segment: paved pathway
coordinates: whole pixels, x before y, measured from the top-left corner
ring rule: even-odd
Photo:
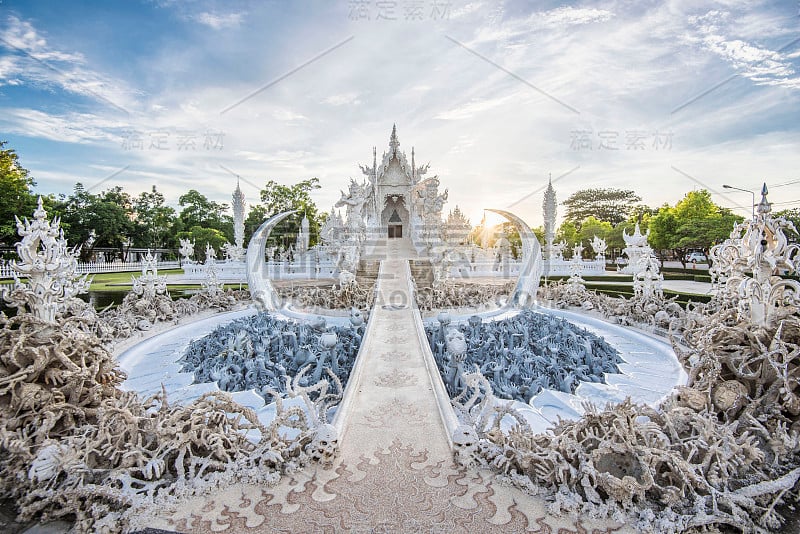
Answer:
[[[453,463],[449,443],[416,329],[419,324],[408,293],[409,269],[406,259],[383,259],[377,297],[365,338],[360,361],[350,380],[353,395],[341,409],[347,414],[344,422],[336,421],[341,428],[340,456],[331,468],[315,466],[283,478],[276,487],[236,485],[214,495],[184,500],[172,511],[163,511],[159,517],[147,521],[147,526],[185,532],[521,532],[526,531],[571,533],[586,532],[626,532],[615,525],[550,517],[544,501],[498,483],[490,472],[459,470]]]

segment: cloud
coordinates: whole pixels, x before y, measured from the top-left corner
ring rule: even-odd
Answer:
[[[243,18],[243,13],[234,13],[222,14],[207,12],[202,12],[191,16],[192,19],[199,23],[209,27],[215,30],[238,27],[241,23]]]
[[[393,121],[407,156],[415,145],[418,165],[426,161],[450,193],[449,210],[457,204],[476,222],[483,207],[505,207],[546,185],[548,172],[557,177],[575,167],[581,168],[555,184],[560,200],[589,185],[635,189],[649,205],[673,204],[696,184],[671,169],[671,164],[711,185],[773,175],[788,179],[800,163],[796,154],[797,128],[786,111],[800,106],[800,92],[765,86],[781,79],[779,67],[793,69],[798,50],[779,51],[780,41],[789,42],[775,12],[748,11],[745,18],[757,28],[770,28],[770,39],[760,39],[739,22],[742,7],[724,7],[731,15],[706,18],[683,0],[644,5],[596,3],[536,11],[521,3],[474,2],[454,10],[449,21],[348,22],[346,6],[321,4],[299,18],[281,8],[251,5],[235,31],[210,31],[225,20],[203,22],[183,12],[175,16],[195,31],[171,34],[172,44],[119,58],[132,66],[121,82],[81,56],[44,40],[45,33],[18,19],[17,44],[49,55],[60,70],[79,69],[83,77],[122,88],[147,84],[147,94],[129,92],[134,112],[121,123],[100,99],[84,114],[57,99],[41,101],[41,110],[30,110],[19,103],[0,110],[0,130],[19,135],[17,148],[47,192],[69,192],[77,176],[100,179],[127,164],[131,167],[113,180],[135,193],[156,183],[172,202],[192,187],[215,200],[229,202],[236,178],[224,168],[241,175],[250,204],[267,178],[288,184],[316,175],[324,187],[312,194],[319,206],[333,205],[350,177],[362,179],[357,163],[372,163],[372,147],[385,152]],[[669,128],[676,133],[672,151],[619,151],[577,152],[570,147],[571,131],[585,125],[594,131],[618,130],[622,146],[625,130]],[[30,58],[13,51],[0,57],[0,84],[21,83],[59,89],[61,81]],[[224,132],[223,150],[179,151],[176,146],[178,132],[208,129]],[[734,80],[684,112],[670,115],[675,106],[729,75],[732,69],[767,81]],[[297,71],[223,115],[219,111],[353,34],[352,42]],[[576,115],[489,63],[443,37],[448,35],[582,112]],[[541,191],[512,208],[534,225],[541,224]],[[149,149],[148,131],[169,132],[169,151]],[[144,150],[126,150],[122,144],[129,129],[143,133]],[[191,12],[219,14],[208,6]],[[56,60],[60,54],[75,56],[72,62]],[[338,15],[342,28],[331,29]],[[174,20],[162,30],[172,32]]]
[[[56,115],[37,110],[25,108],[5,108],[0,116],[0,125],[8,132],[19,135],[67,143],[114,142],[120,142],[125,125],[117,120],[106,118],[91,114],[74,112],[61,115]]]
[[[558,8],[547,11],[534,14],[533,19],[538,20],[545,26],[556,27],[604,22],[609,20],[615,15],[608,10],[591,8],[576,8],[569,6],[563,6]]]
[[[797,57],[792,48],[785,50],[775,50],[732,36],[735,31],[733,15],[727,11],[711,10],[702,15],[689,16],[689,21],[697,31],[698,36],[697,40],[707,49],[729,63],[743,76],[759,84],[766,85],[777,85],[800,88],[800,80],[791,61]]]
[[[362,103],[359,99],[360,93],[356,92],[348,92],[330,96],[324,99],[322,102],[333,106],[352,105],[356,105]]]
[[[126,112],[133,102],[129,97],[133,92],[119,82],[88,67],[83,54],[58,50],[48,45],[47,40],[34,28],[32,24],[13,15],[9,15],[6,20],[6,27],[0,30],[0,47],[7,49],[10,55],[0,57],[0,86],[29,84],[37,87],[56,88],[100,102]]]
[[[445,120],[459,120],[470,119],[489,110],[493,109],[507,102],[518,95],[505,95],[494,98],[478,99],[472,100],[464,104],[439,113],[433,117],[436,119]]]

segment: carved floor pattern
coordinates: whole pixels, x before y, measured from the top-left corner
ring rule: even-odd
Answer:
[[[384,352],[380,355],[380,359],[384,361],[391,362],[396,361],[403,362],[411,360],[411,355],[407,352],[403,352],[394,350],[396,351],[393,351]]]
[[[395,439],[388,449],[374,451],[371,459],[362,456],[357,465],[353,466],[343,463],[328,471],[318,470],[309,481],[295,483],[287,495],[281,495],[281,488],[265,488],[242,491],[240,497],[232,500],[210,497],[200,509],[176,512],[168,521],[168,528],[183,532],[199,533],[269,532],[282,533],[305,532],[427,532],[440,533],[463,532],[537,532],[543,534],[596,534],[616,532],[618,528],[591,529],[580,521],[570,525],[562,518],[552,518],[523,512],[515,501],[504,494],[508,489],[493,482],[490,475],[480,472],[457,471],[450,462],[431,462],[425,450],[417,451]]]
[[[417,377],[404,371],[397,369],[395,369],[390,372],[384,373],[378,376],[375,380],[375,385],[381,387],[398,388],[416,385],[418,381]]]
[[[359,421],[356,422],[372,428],[391,428],[397,426],[398,421],[406,425],[419,425],[428,418],[428,414],[420,410],[414,403],[405,401],[399,398],[395,397],[374,408]]]

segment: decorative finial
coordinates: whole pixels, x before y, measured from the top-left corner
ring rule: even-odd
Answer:
[[[771,204],[767,201],[768,189],[766,183],[763,183],[761,193],[762,197],[760,202],[757,207],[757,214],[764,216],[771,212]]]
[[[397,149],[399,146],[399,142],[397,138],[396,131],[396,126],[394,123],[390,139],[390,143],[389,143],[392,154],[396,154]]]

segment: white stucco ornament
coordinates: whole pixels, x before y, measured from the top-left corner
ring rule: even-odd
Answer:
[[[4,297],[10,306],[28,311],[41,320],[53,324],[58,313],[66,308],[68,301],[77,295],[88,291],[91,281],[86,275],[78,275],[77,270],[78,248],[69,249],[60,226],[60,220],[57,216],[50,223],[41,198],[39,196],[37,208],[33,213],[34,219],[21,221],[16,216],[17,230],[22,240],[15,245],[20,260],[11,263],[15,281],[13,289]],[[26,278],[25,283],[20,278]]]

